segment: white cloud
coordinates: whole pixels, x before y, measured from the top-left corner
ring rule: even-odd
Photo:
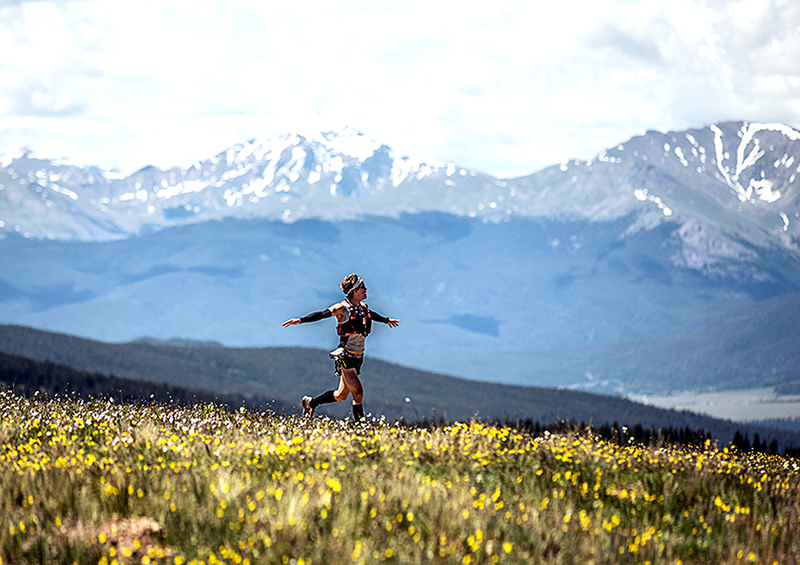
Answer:
[[[800,11],[794,3],[769,1],[635,2],[616,0],[557,2],[405,2],[209,2],[121,1],[35,2],[0,5],[0,152],[24,144],[44,155],[65,156],[93,163],[113,165],[129,172],[147,164],[168,166],[211,155],[248,138],[311,127],[328,128],[351,125],[401,152],[448,161],[499,175],[523,174],[571,158],[586,158],[648,129],[681,129],[732,119],[778,121],[800,126]]]

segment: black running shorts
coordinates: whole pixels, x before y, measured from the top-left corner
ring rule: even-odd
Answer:
[[[350,356],[346,352],[342,359],[342,367],[349,369],[355,369],[358,375],[360,375],[361,368],[363,361],[363,357],[358,357]]]

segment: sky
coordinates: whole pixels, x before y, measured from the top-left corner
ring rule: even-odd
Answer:
[[[188,0],[38,1],[0,0],[0,154],[27,146],[40,156],[114,168],[127,175],[149,164],[165,168],[211,157],[238,142],[309,130],[332,131],[351,126],[401,155],[447,162],[504,178],[520,176],[572,159],[586,159],[648,130],[683,130],[726,121],[777,122],[800,128],[800,3],[793,0],[697,1],[548,0],[523,2],[502,0],[346,1],[234,1]]]

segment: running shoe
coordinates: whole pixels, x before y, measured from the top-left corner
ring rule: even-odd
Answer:
[[[303,417],[310,417],[314,414],[314,409],[311,405],[312,398],[309,396],[303,396],[301,402],[303,409]]]

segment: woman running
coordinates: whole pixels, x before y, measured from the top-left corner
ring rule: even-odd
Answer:
[[[283,323],[282,327],[317,321],[334,316],[338,323],[337,331],[340,338],[339,347],[329,354],[335,360],[336,374],[340,377],[338,389],[326,391],[315,398],[304,396],[301,401],[305,417],[312,416],[316,407],[322,404],[344,401],[352,394],[352,409],[354,420],[359,421],[364,418],[363,401],[363,388],[359,377],[363,360],[365,340],[371,330],[372,319],[396,328],[400,320],[387,318],[370,309],[364,301],[367,296],[367,288],[363,280],[355,274],[350,274],[339,284],[346,297],[342,302],[335,304],[324,310],[311,313],[301,318],[293,318]]]

